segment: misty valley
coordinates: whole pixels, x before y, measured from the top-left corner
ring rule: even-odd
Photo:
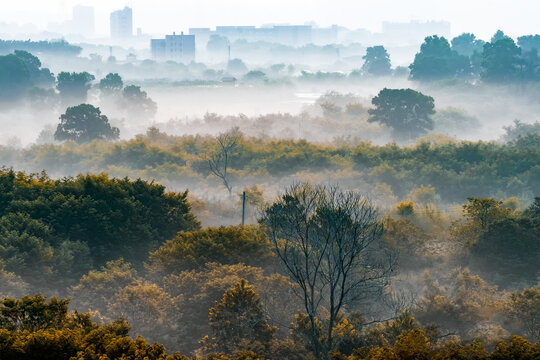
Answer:
[[[143,58],[146,50],[67,41],[0,40],[0,359],[132,360],[278,360],[540,359],[540,34],[512,38],[500,30],[485,42],[469,32],[453,38],[430,34],[413,47],[381,43],[283,44],[276,42],[211,35],[191,61]]]

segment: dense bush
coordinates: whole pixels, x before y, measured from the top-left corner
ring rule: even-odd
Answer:
[[[141,180],[111,179],[106,174],[96,175],[80,175],[75,178],[52,180],[45,174],[27,174],[4,169],[0,173],[0,231],[2,235],[0,242],[0,256],[7,270],[41,278],[61,271],[76,279],[89,268],[89,262],[98,265],[120,256],[131,260],[144,258],[147,251],[158,246],[181,230],[199,229],[199,224],[190,211],[190,206],[187,201],[187,193],[166,192],[163,186]]]
[[[167,355],[164,346],[158,343],[151,344],[142,337],[133,338],[129,336],[130,326],[125,320],[120,319],[102,325],[93,321],[90,314],[68,313],[69,300],[52,298],[49,302],[41,295],[19,299],[7,298],[0,303],[0,351],[2,359],[52,359],[57,360],[90,359],[173,360],[190,360],[178,353]],[[391,320],[372,326],[363,326],[360,318],[344,318],[335,329],[335,335],[339,340],[340,347],[326,358],[354,360],[392,359],[397,360],[422,359],[483,359],[487,360],[512,359],[536,359],[540,353],[540,343],[533,344],[520,336],[512,336],[505,340],[499,340],[488,349],[480,339],[464,343],[455,337],[447,338],[429,326],[422,326],[410,314],[404,313]],[[302,334],[310,327],[301,314],[297,316],[289,338],[281,340],[273,336],[275,329],[268,324],[263,302],[245,280],[241,280],[225,292],[222,298],[209,311],[210,336],[205,337],[203,341],[205,356],[194,358],[227,360],[270,359],[314,359],[310,349],[302,344]]]
[[[150,253],[148,269],[153,273],[168,274],[199,268],[210,262],[216,262],[224,264],[233,264],[241,262],[258,265],[272,257],[271,244],[263,231],[257,226],[228,226],[230,227],[209,228],[202,230],[187,232],[182,231],[174,238],[165,242],[160,248]]]
[[[252,185],[253,181],[266,181],[270,185],[285,177],[294,177],[325,172],[338,173],[341,178],[353,180],[357,184],[369,184],[384,183],[389,184],[393,193],[402,197],[421,185],[434,187],[443,202],[452,202],[472,195],[480,197],[515,196],[531,200],[534,195],[540,192],[540,140],[537,135],[529,135],[503,145],[495,142],[441,141],[420,140],[416,145],[404,147],[393,144],[378,146],[365,143],[354,145],[322,145],[300,140],[279,140],[242,137],[233,156],[229,160],[229,172],[233,186],[240,184]],[[90,170],[96,172],[106,171],[118,176],[142,177],[149,180],[155,179],[165,184],[187,186],[194,183],[198,186],[214,184],[205,156],[213,146],[214,139],[210,137],[192,136],[176,137],[151,132],[146,136],[141,136],[136,140],[121,142],[113,145],[105,142],[94,142],[77,146],[69,143],[62,145],[41,145],[22,150],[0,147],[0,159],[6,164],[19,166],[32,171],[40,171],[44,168],[57,176],[73,175]]]
[[[19,299],[5,298],[0,304],[0,357],[6,360],[47,359],[54,360],[89,359],[106,359],[165,360],[182,359],[179,355],[167,356],[164,347],[158,343],[150,344],[142,338],[133,339],[128,336],[130,325],[125,320],[118,320],[106,325],[99,325],[91,320],[90,314],[68,313],[68,306],[69,300],[52,298],[48,303],[42,295]]]

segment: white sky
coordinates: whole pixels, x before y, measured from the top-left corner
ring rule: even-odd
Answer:
[[[322,27],[337,24],[353,28],[365,28],[375,31],[379,30],[382,21],[445,20],[452,22],[452,31],[455,35],[465,31],[476,33],[479,38],[489,38],[499,27],[511,36],[535,33],[540,33],[540,0],[356,0],[160,0],[0,0],[0,22],[24,24],[31,23],[45,30],[48,22],[65,21],[71,17],[71,7],[78,4],[94,6],[96,15],[96,31],[100,34],[108,34],[109,13],[126,5],[133,7],[134,17],[134,29],[141,27],[144,33],[167,33],[186,30],[190,27],[213,27],[217,25],[258,25],[270,23],[281,23],[302,24],[313,20]]]

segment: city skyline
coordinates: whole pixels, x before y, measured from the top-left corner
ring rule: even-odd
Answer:
[[[324,27],[336,24],[353,29],[364,28],[375,32],[380,31],[383,21],[399,22],[439,20],[450,21],[453,35],[465,32],[473,32],[482,38],[487,38],[499,28],[512,36],[537,32],[536,15],[540,10],[540,4],[532,0],[515,1],[511,6],[500,0],[481,0],[473,2],[461,0],[457,0],[451,3],[438,1],[416,0],[397,2],[389,0],[352,2],[343,0],[337,0],[333,2],[314,0],[307,7],[305,2],[278,0],[272,3],[261,1],[256,4],[243,0],[237,0],[225,2],[214,0],[202,0],[196,3],[179,4],[170,0],[157,0],[152,2],[140,0],[124,1],[53,0],[45,3],[33,0],[28,0],[15,3],[4,4],[0,22],[9,23],[16,17],[19,25],[31,23],[41,30],[46,30],[49,23],[66,21],[70,18],[73,6],[80,5],[87,6],[92,5],[95,9],[95,33],[100,36],[108,35],[110,13],[128,6],[133,7],[133,29],[142,28],[144,33],[157,34],[185,31],[191,27],[212,27],[223,25],[303,24],[314,23]]]

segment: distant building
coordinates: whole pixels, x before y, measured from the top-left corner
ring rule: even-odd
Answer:
[[[77,5],[72,8],[72,20],[71,25],[73,33],[87,36],[89,35],[93,35],[95,31],[95,25],[94,8],[90,6]]]
[[[248,38],[252,37],[257,34],[257,28],[254,26],[217,26],[215,32],[220,35],[228,37],[229,39],[238,38]]]
[[[202,32],[203,31],[207,37],[213,34],[227,37],[231,42],[240,39],[244,39],[248,41],[263,41],[275,43],[279,43],[294,46],[306,45],[312,41],[312,26],[308,25],[277,25],[275,26],[266,27],[244,26],[217,26],[215,32],[208,32],[209,29],[190,29],[190,33]]]
[[[290,45],[302,45],[310,43],[312,40],[312,26],[308,25],[291,25],[289,26],[275,26],[272,28],[273,32],[274,42]]]
[[[131,38],[133,35],[133,22],[132,9],[129,7],[125,7],[124,9],[115,11],[110,14],[110,34],[112,39],[123,40]]]
[[[174,33],[171,35],[166,35],[164,39],[151,39],[151,47],[152,57],[156,60],[172,60],[187,63],[191,62],[195,60],[195,35],[186,35],[182,32],[179,36]]]
[[[415,44],[423,42],[424,38],[428,36],[435,35],[443,36],[449,38],[451,35],[451,23],[444,21],[429,21],[425,22],[415,21],[405,23],[393,22],[383,22],[382,27],[382,35],[396,43],[407,44]]]
[[[166,39],[151,39],[151,50],[152,58],[155,60],[165,60],[166,58]]]
[[[204,36],[211,37],[209,36],[213,33],[212,32],[210,28],[189,28],[189,34],[191,35],[200,36]]]
[[[190,28],[189,31],[189,35],[193,35],[195,36],[197,40],[196,45],[202,47],[204,50],[209,39],[212,34],[212,32],[210,28]]]
[[[312,42],[319,45],[335,44],[338,43],[340,27],[336,25],[332,25],[331,27],[325,28],[312,28]]]

